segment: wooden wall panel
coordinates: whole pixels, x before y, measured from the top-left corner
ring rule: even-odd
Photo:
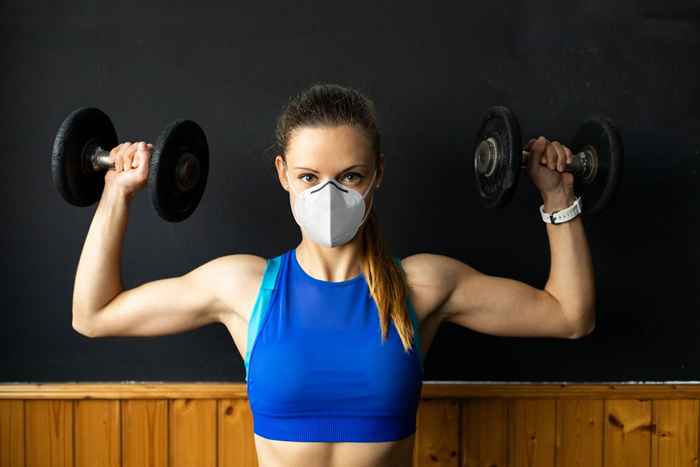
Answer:
[[[651,467],[651,422],[652,418],[650,401],[636,400],[613,400],[605,400],[605,442],[604,447],[605,467]]]
[[[216,465],[217,446],[217,423],[216,419],[217,413],[217,401],[210,399],[176,399],[169,402],[169,457],[170,467],[211,467]]]
[[[25,465],[24,452],[24,400],[0,400],[0,467],[12,467]]]
[[[632,387],[592,385],[590,395],[582,385],[572,388],[562,385],[539,391],[537,386],[457,385],[442,384],[424,391],[418,412],[413,466],[482,467],[579,467],[697,467],[700,447],[700,391],[689,387],[652,385]],[[147,383],[143,385],[88,385],[96,391],[94,395],[80,385],[27,385],[29,391],[22,393],[15,384],[7,390],[0,383],[0,467],[69,466],[142,467],[258,467],[249,401],[240,395],[240,388],[217,383],[213,388],[207,384],[178,386]],[[183,392],[194,397],[175,397]]]
[[[417,416],[417,428],[415,438],[413,466],[423,466],[458,467],[460,460],[459,450],[460,442],[460,402],[453,400],[425,400],[420,403]]]
[[[654,400],[652,404],[652,425],[654,429],[651,433],[652,437],[651,452],[651,467],[698,467],[698,426],[699,409],[698,400]]]
[[[489,398],[481,399],[471,398],[461,401],[462,424],[461,440],[462,452],[460,465],[464,467],[504,467],[508,465],[508,435],[509,403],[507,399]]]
[[[25,405],[25,457],[26,467],[74,467],[73,437],[73,401],[53,400],[26,400]]]
[[[555,431],[556,409],[555,399],[515,399],[511,401],[509,440],[509,466],[514,467],[555,467]]]
[[[557,415],[556,426],[556,466],[572,466],[603,467],[604,404],[602,400],[582,400],[562,399],[557,401],[556,411]]]
[[[123,467],[168,467],[168,400],[122,400],[121,405],[121,430]]]
[[[121,467],[121,460],[120,411],[119,407],[120,401],[90,400],[74,401],[74,411],[75,467]]]
[[[224,399],[219,401],[218,414],[218,451],[219,467],[258,467],[257,458],[254,441],[252,414],[247,400],[235,399]]]

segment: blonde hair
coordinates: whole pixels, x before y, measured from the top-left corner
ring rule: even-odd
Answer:
[[[369,139],[375,159],[375,168],[379,161],[381,150],[375,107],[372,101],[355,89],[335,84],[316,83],[291,98],[278,118],[276,128],[276,141],[282,157],[286,159],[286,153],[293,131],[301,127],[352,125],[360,128]],[[415,331],[406,306],[406,300],[408,291],[404,271],[386,251],[374,208],[370,212],[361,229],[363,260],[363,271],[370,292],[377,305],[382,341],[384,343],[388,335],[390,319],[393,322],[406,353],[412,349],[412,342]]]

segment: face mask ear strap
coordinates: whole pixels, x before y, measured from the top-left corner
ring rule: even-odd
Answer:
[[[295,195],[297,194],[295,189],[293,188],[292,184],[289,179],[288,174],[288,167],[286,162],[287,161],[283,159],[284,168],[285,172],[285,176],[287,180],[288,185],[291,190]]]
[[[377,169],[375,167],[375,170],[372,177],[372,182],[365,193],[362,196],[363,199],[367,196],[372,189],[373,187],[373,185],[376,180]]]

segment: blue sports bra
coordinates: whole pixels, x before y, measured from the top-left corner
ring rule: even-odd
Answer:
[[[295,248],[269,260],[249,322],[245,361],[248,396],[253,416],[253,432],[263,437],[276,440],[334,442],[375,442],[397,440],[413,434],[416,429],[416,416],[422,387],[423,367],[419,329],[414,310],[407,296],[408,311],[414,327],[413,349],[406,354],[394,325],[391,321],[386,341],[382,344],[377,308],[363,273],[349,280],[337,282],[319,280],[306,273],[298,264]]]

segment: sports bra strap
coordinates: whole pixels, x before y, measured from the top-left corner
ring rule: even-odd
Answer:
[[[251,313],[248,328],[246,352],[244,357],[244,361],[246,372],[245,379],[248,380],[249,364],[250,356],[258,334],[264,320],[264,316],[272,297],[272,293],[275,287],[277,278],[281,263],[282,255],[268,259],[264,273],[263,278],[257,298]]]
[[[268,260],[262,284],[262,288],[269,290],[273,290],[275,285],[276,280],[278,271],[280,267],[281,261],[281,256],[277,256]]]

